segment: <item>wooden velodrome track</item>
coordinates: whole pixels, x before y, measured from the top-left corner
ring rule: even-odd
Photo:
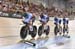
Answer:
[[[0,48],[0,49],[11,49],[11,46],[10,45],[13,45],[13,46],[21,40],[19,34],[20,33],[20,30],[22,26],[22,22],[21,22],[21,19],[14,19],[14,18],[5,18],[5,17],[0,17],[0,47],[3,47],[3,48]],[[70,32],[71,38],[70,38],[71,39],[70,42],[66,43],[64,45],[56,46],[55,45],[49,45],[47,46],[48,49],[75,49],[75,20],[70,21],[70,23],[69,23],[69,30],[71,30],[69,31]],[[54,33],[53,33],[54,25],[53,25],[53,22],[51,21],[48,22],[48,25],[50,25],[50,29],[51,31],[50,31],[50,34],[49,34],[50,38],[53,38],[54,35],[53,35]],[[35,23],[34,23],[36,26],[39,26],[40,25],[39,21],[35,21]],[[18,47],[14,47],[14,48],[12,47],[12,49],[26,49],[22,47],[19,48]],[[6,46],[6,48],[4,48],[4,46]],[[28,38],[29,38],[29,35]],[[36,37],[37,38],[37,37]],[[22,45],[21,45],[22,46]],[[8,48],[7,47],[8,47]],[[9,47],[10,47],[10,48]]]
[[[19,35],[21,27],[23,26],[23,23],[21,22],[22,20],[21,19],[17,19],[11,18],[0,17],[0,46],[8,45],[16,43],[20,41],[21,40]],[[35,21],[34,25],[39,26],[40,24],[40,22],[39,21]],[[53,25],[52,22],[47,22],[49,23],[47,24],[52,26]],[[50,32],[52,32],[53,28],[52,30]],[[51,33],[51,34],[52,34],[53,33]],[[50,36],[51,36],[51,35],[50,34]]]

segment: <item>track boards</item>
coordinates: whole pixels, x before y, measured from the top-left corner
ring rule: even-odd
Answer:
[[[60,46],[65,44],[69,42],[67,41],[70,41],[70,38],[68,38],[61,36],[56,36],[58,37],[50,38],[39,39],[31,41],[33,43],[37,44],[35,45],[37,46],[31,46],[32,44],[30,42],[29,46],[28,43],[25,43],[25,44],[27,48],[38,49],[43,47],[47,47],[53,45]]]
[[[56,37],[55,37],[54,41],[56,42],[53,42],[57,45],[63,45],[67,43],[69,40],[70,42],[70,36],[58,36]]]

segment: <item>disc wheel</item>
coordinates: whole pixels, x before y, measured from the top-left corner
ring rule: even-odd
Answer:
[[[54,33],[56,36],[59,31],[58,27],[56,25],[54,29]]]
[[[33,26],[33,31],[29,31],[29,33],[33,39],[36,35],[37,33],[37,27],[35,26]]]
[[[47,34],[45,35],[49,35],[50,29],[50,27],[48,25],[46,30],[43,31]]]
[[[42,25],[41,25],[38,30],[38,36],[41,36],[43,32],[44,29]]]

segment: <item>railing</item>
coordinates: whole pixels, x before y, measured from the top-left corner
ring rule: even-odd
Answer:
[[[10,12],[6,12],[0,11],[0,17],[6,17],[17,18],[22,18],[22,14],[14,13],[12,12],[8,13]]]

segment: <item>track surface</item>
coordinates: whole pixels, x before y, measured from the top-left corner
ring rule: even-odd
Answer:
[[[21,21],[21,19],[17,19],[9,18],[0,17],[0,49],[25,49],[25,44],[21,43],[18,42],[21,40],[19,36],[19,34],[20,30],[23,25]],[[71,20],[73,21],[70,21],[69,28],[70,32],[69,30],[71,36],[71,40],[67,43],[66,44],[57,46],[53,45],[49,45],[43,48],[48,49],[46,48],[51,49],[75,49],[74,44],[75,46],[75,37],[74,39],[75,35],[75,32],[74,34],[75,30],[75,20]],[[48,24],[49,24],[51,28],[50,35],[50,39],[52,39],[54,35],[53,34],[53,30],[54,26],[52,21],[49,21]],[[40,24],[37,20],[34,24],[38,26],[40,25]],[[29,37],[30,36],[26,37],[29,38]],[[41,49],[43,49],[42,47]],[[37,37],[36,36],[36,38],[37,38]],[[52,40],[51,41],[52,43]]]

